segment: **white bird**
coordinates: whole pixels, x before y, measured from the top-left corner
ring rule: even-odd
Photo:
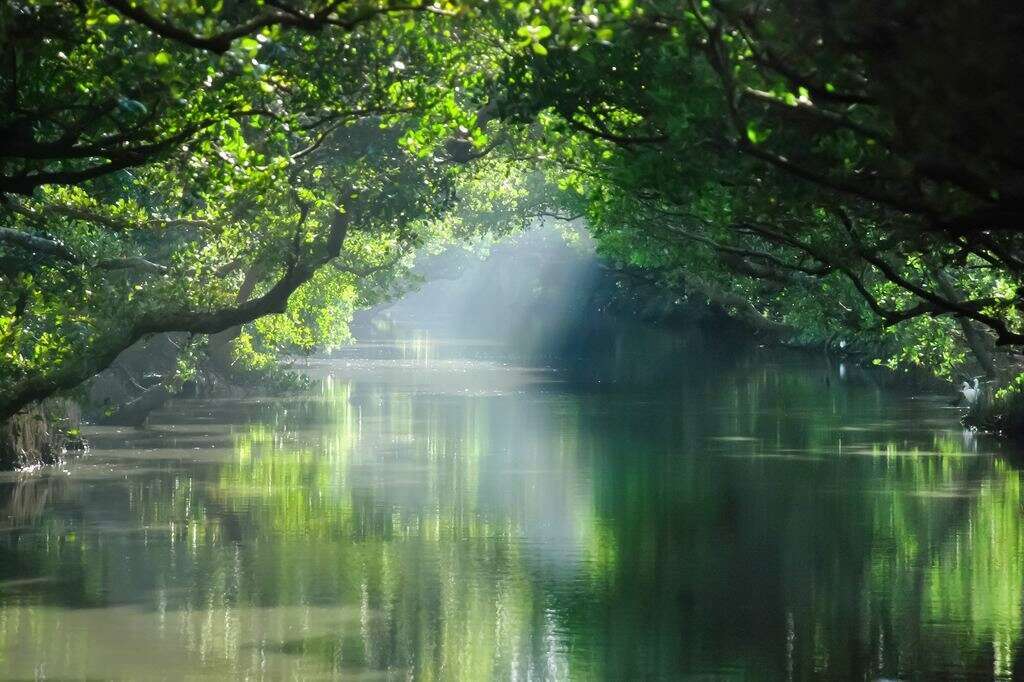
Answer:
[[[977,401],[980,395],[979,378],[974,379],[973,387],[966,381],[962,382],[961,392],[969,405],[974,405]]]

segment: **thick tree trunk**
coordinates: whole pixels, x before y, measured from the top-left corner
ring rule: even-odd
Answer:
[[[964,335],[965,340],[980,367],[986,376],[994,379],[999,377],[999,372],[994,358],[994,354],[990,348],[984,335],[971,320],[959,318],[958,322]]]
[[[69,428],[77,428],[79,421],[79,414],[76,406],[67,401],[49,401],[42,405],[35,405],[8,418],[0,423],[0,469],[8,470],[41,463],[48,464],[57,460],[67,439],[66,433]]]

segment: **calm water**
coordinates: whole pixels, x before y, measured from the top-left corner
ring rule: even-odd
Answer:
[[[570,360],[537,364],[490,345],[437,343],[426,338],[362,348],[310,368],[322,380],[309,395],[290,398],[176,402],[144,430],[89,429],[93,452],[63,469],[6,475],[0,485],[0,676],[22,678],[294,678],[411,679],[882,678],[932,676],[1009,677],[1024,664],[1024,535],[1021,475],[1013,459],[963,433],[945,399],[877,387],[872,379],[832,362],[754,351],[733,352],[707,340],[611,333],[584,357],[564,347]]]

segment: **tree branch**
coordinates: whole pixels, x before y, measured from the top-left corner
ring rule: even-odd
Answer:
[[[798,100],[791,104],[779,99],[771,93],[747,87],[740,92],[743,96],[779,109],[787,113],[795,113],[814,118],[828,123],[834,126],[846,128],[867,137],[888,144],[892,142],[888,134],[881,130],[869,127],[854,121],[842,114],[816,106],[808,101]]]
[[[58,241],[40,237],[14,229],[0,227],[0,243],[6,243],[34,253],[43,254],[71,263],[108,270],[134,269],[154,273],[166,273],[168,268],[139,256],[107,258],[94,261],[90,261],[79,257]]]
[[[49,396],[58,391],[72,388],[111,365],[121,352],[148,334],[169,332],[215,333],[269,314],[285,312],[290,295],[300,286],[311,279],[318,269],[339,255],[347,234],[349,222],[347,215],[339,211],[333,218],[321,251],[288,269],[271,289],[260,296],[235,306],[208,311],[193,311],[185,310],[169,313],[150,313],[127,325],[126,329],[113,335],[82,356],[80,362],[67,362],[47,375],[30,376],[15,385],[11,391],[0,400],[0,422],[4,421],[31,403]]]
[[[240,24],[221,32],[208,36],[198,35],[154,16],[131,0],[102,0],[123,15],[144,26],[159,36],[186,46],[222,55],[229,50],[233,41],[272,26],[280,26],[313,32],[329,26],[350,30],[379,16],[401,12],[428,12],[447,15],[451,13],[434,6],[423,4],[401,5],[365,9],[348,18],[332,15],[340,2],[336,0],[327,3],[315,13],[305,13],[277,2],[270,4],[281,9],[264,12]]]

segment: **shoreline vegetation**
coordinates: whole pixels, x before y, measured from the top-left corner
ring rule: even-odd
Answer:
[[[96,418],[131,425],[182,391],[230,391],[232,383],[292,381],[275,369],[284,354],[322,352],[347,343],[354,312],[400,299],[422,283],[454,276],[464,264],[551,229],[597,255],[570,272],[602,272],[607,306],[624,300],[651,320],[678,310],[721,310],[747,328],[794,344],[860,351],[872,365],[926,372],[956,387],[976,379],[984,389],[968,426],[1024,435],[1024,167],[1010,150],[1024,148],[1019,77],[1024,8],[1011,2],[969,6],[957,0],[705,2],[448,0],[431,4],[305,0],[287,5],[196,0],[11,0],[0,5],[0,370],[0,418],[7,467],[19,451],[41,457],[54,399],[99,406]],[[503,269],[530,273],[541,291],[564,294],[575,282],[529,247]]]
[[[89,442],[80,434],[83,424],[144,428],[150,414],[168,406],[176,397],[196,398],[269,397],[299,394],[310,389],[312,382],[301,367],[309,357],[330,358],[332,354],[286,356],[259,370],[221,375],[211,372],[188,383],[177,392],[144,390],[140,395],[110,407],[113,396],[126,396],[113,372],[101,373],[88,393],[75,397],[50,399],[8,421],[1,439],[0,462],[3,469],[22,469],[59,464],[88,452]],[[922,369],[895,371],[872,362],[871,353],[824,343],[812,344],[767,336],[763,329],[749,328],[717,308],[675,310],[667,316],[662,307],[656,316],[649,305],[636,307],[637,301],[605,302],[614,312],[602,313],[600,327],[642,328],[682,338],[696,330],[700,336],[717,336],[731,344],[743,339],[763,353],[785,352],[847,366],[862,373],[861,381],[869,380],[885,387],[949,394],[952,406],[954,399],[947,383]],[[1024,405],[1011,402],[1009,410],[1002,410],[995,401],[985,399],[963,413],[961,421],[967,429],[1015,438],[1014,429],[1024,429],[1017,415],[1024,413]],[[410,321],[394,326],[390,320],[373,320],[374,310],[364,311],[360,332],[371,338],[389,338]],[[567,332],[588,335],[596,333],[581,315]],[[127,363],[117,373],[141,371]],[[527,309],[515,311],[521,318],[531,314]],[[1015,394],[1000,395],[1001,400],[1012,401]]]

